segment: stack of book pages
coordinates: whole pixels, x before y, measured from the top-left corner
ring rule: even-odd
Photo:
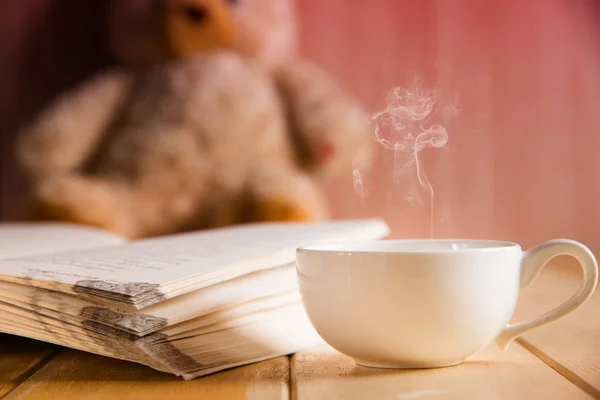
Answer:
[[[233,367],[293,353],[323,343],[305,315],[298,290],[295,265],[296,247],[316,243],[379,239],[388,235],[388,226],[380,219],[331,221],[315,223],[273,223],[245,225],[135,241],[128,241],[104,231],[67,224],[0,224],[0,332],[27,337],[106,356],[140,363],[155,369],[190,379]]]

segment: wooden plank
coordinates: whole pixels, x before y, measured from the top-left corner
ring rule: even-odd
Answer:
[[[338,353],[326,346],[296,354],[292,359],[291,371],[292,375],[292,399],[302,400],[337,399],[518,399],[587,399],[591,397],[517,344],[504,353],[493,346],[475,355],[467,362],[458,366],[439,369],[415,370],[396,370],[374,369],[357,366],[352,359]]]
[[[57,351],[57,347],[46,343],[13,336],[0,334],[0,398],[6,395],[34,372],[45,364],[52,356]]]
[[[583,306],[566,317],[526,334],[519,342],[533,353],[566,377],[596,397],[600,399],[600,291],[597,290],[590,300]],[[538,316],[556,306],[576,292],[581,283],[581,272],[577,265],[562,263],[558,265],[549,266],[542,270],[532,285],[523,291],[513,320],[520,321]]]
[[[159,372],[140,365],[72,350],[63,352],[7,396],[7,399],[31,400],[36,399],[115,399],[119,398],[138,399],[221,399],[225,400],[244,399],[279,400],[288,398],[289,357],[282,357],[230,370],[189,381],[184,381],[177,377]]]

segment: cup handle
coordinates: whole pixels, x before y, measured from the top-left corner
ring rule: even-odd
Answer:
[[[578,242],[570,240],[551,240],[524,252],[521,265],[520,289],[527,287],[533,280],[544,266],[552,259],[561,255],[568,255],[576,258],[583,270],[583,283],[575,294],[559,306],[537,318],[524,322],[507,325],[495,341],[504,352],[514,340],[528,331],[547,324],[564,316],[575,310],[585,303],[593,293],[596,287],[598,279],[598,264],[592,252],[585,246]]]

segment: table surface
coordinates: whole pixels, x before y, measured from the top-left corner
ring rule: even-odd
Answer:
[[[0,399],[58,398],[63,399],[161,399],[170,398],[227,399],[464,399],[600,399],[600,290],[585,305],[566,317],[536,330],[519,339],[504,353],[493,346],[475,355],[462,365],[439,369],[402,371],[374,369],[359,367],[350,359],[325,346],[292,355],[246,366],[190,381],[184,381],[137,364],[120,361],[13,336],[0,336]],[[581,273],[571,266],[549,267],[543,270],[531,286],[523,291],[514,317],[515,321],[535,316],[555,306],[575,292],[579,286]]]

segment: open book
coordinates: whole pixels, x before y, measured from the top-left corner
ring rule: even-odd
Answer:
[[[81,226],[62,224],[0,224],[0,332],[24,336],[106,356],[137,362],[155,369],[190,379],[225,369],[296,352],[322,343],[305,314],[299,297],[295,267],[295,251],[298,246],[323,242],[379,239],[388,235],[388,225],[378,219],[309,223],[274,223],[245,225],[129,242],[106,232]]]

